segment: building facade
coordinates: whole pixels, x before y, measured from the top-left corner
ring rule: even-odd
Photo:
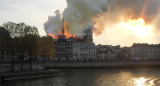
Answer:
[[[115,52],[111,49],[112,48],[106,45],[97,45],[97,56],[96,60],[114,60],[116,56]]]
[[[74,43],[73,52],[73,56],[74,54],[73,59],[76,60],[95,60],[97,56],[97,54],[96,45],[93,43],[88,43],[76,42],[78,43]]]
[[[159,60],[160,60],[160,44],[152,44],[150,45],[149,46],[149,55],[150,59]]]
[[[134,43],[131,47],[131,58],[137,60],[154,60],[152,59],[157,60],[155,59],[159,60],[160,58],[160,44],[155,44],[141,43],[143,44],[137,43],[139,44]]]
[[[145,44],[144,42],[143,44],[137,43],[139,44],[134,43],[131,47],[131,58],[135,60],[144,60],[149,59],[149,47],[147,43]]]
[[[55,40],[54,41],[54,46],[55,52],[54,59],[57,60],[72,60],[73,56],[73,41],[74,43],[73,38],[70,38],[66,39],[63,37],[60,38]]]

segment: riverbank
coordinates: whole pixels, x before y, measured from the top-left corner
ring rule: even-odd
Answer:
[[[43,62],[35,61],[33,62],[31,68],[34,71],[45,71],[47,69],[65,68],[85,68],[85,67],[87,68],[92,67],[92,68],[99,67],[97,68],[106,67],[160,67],[160,60],[156,60],[138,61],[127,60],[121,61],[102,61],[90,60],[80,61],[82,60],[74,61],[69,60],[59,61],[53,61],[49,60],[51,61],[46,61],[42,63]],[[12,70],[12,66],[11,62],[0,62],[0,73],[4,73],[11,72]],[[18,72],[22,70],[22,64],[21,66],[20,62],[14,62],[13,66],[13,70],[14,72]],[[23,65],[23,71],[30,71],[30,66],[28,62],[24,62]]]
[[[0,73],[9,73],[13,71],[14,72],[19,72],[23,70],[24,71],[31,71],[29,70],[38,71],[44,71],[45,70],[42,62],[40,61],[33,61],[31,65],[30,66],[30,62],[28,61],[24,61],[22,65],[21,61],[14,61],[13,63],[10,61],[1,61],[0,64]]]
[[[23,79],[28,78],[33,78],[42,77],[55,75],[60,74],[60,70],[56,69],[52,69],[54,70],[40,71],[38,71],[24,72],[8,73],[1,73],[0,76],[0,82],[5,82],[7,80]]]
[[[82,62],[78,61],[71,61],[73,62],[69,61],[65,61],[61,62],[63,61],[59,62],[58,61],[56,62],[49,62],[44,65],[45,70],[46,69],[59,68],[85,68],[85,67],[89,68],[90,67],[92,68],[99,67],[97,68],[102,67],[109,67],[107,68],[112,67],[160,67],[160,61],[80,61]]]

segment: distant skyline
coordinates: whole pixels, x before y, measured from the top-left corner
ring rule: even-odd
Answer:
[[[66,0],[0,0],[0,27],[3,23],[11,21],[12,22],[19,23],[23,22],[27,24],[27,25],[36,26],[38,29],[41,36],[44,35],[45,35],[44,26],[43,27],[44,22],[46,22],[48,18],[49,15],[56,15],[53,13],[57,10],[60,10],[61,12],[65,9],[67,5],[66,4]]]

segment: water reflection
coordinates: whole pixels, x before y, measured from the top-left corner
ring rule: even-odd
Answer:
[[[133,81],[134,86],[145,86],[147,81],[148,80],[150,80],[143,77],[140,78],[134,78],[132,79]]]
[[[0,86],[70,86],[67,80],[67,77],[63,75],[57,75],[59,76],[54,76],[39,78],[26,79],[16,80],[7,81],[4,83],[0,83]]]
[[[142,72],[140,69],[138,73],[137,71],[139,70],[134,71],[128,70],[123,71],[125,70],[119,70],[115,71],[112,71],[112,73],[108,72],[103,73],[96,75],[95,86],[160,86],[159,76],[160,76],[158,71],[154,72],[155,71],[151,72],[152,71],[148,72],[143,70]]]
[[[154,79],[141,77],[139,78],[134,78],[132,79],[133,81],[134,86],[155,86],[155,81],[159,78]]]
[[[22,80],[18,80],[8,81],[4,83],[0,83],[0,86],[160,86],[160,69],[159,67],[157,68],[86,68],[72,69],[68,69],[60,70],[65,74],[55,76],[40,78],[26,79]]]

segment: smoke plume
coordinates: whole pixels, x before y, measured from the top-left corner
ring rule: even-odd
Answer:
[[[118,23],[127,21],[129,19],[134,19],[143,18],[146,24],[148,24],[153,25],[155,33],[157,33],[158,29],[160,29],[160,23],[159,25],[160,19],[160,0],[67,0],[67,6],[63,13],[65,23],[66,21],[67,28],[66,28],[69,33],[74,34],[79,37],[84,37],[84,30],[89,28],[94,30],[94,41],[98,43],[102,41],[120,44],[125,44],[121,38],[124,37],[131,37],[129,38],[125,38],[126,40],[128,39],[132,39],[129,43],[138,42],[149,42],[142,39],[137,38],[134,34],[127,31],[122,27],[120,27]],[[51,33],[56,35],[60,33],[61,31],[61,25],[62,19],[61,14],[57,10],[55,16],[49,16],[48,20],[44,25],[44,27],[47,33]],[[148,40],[159,42],[155,39],[160,35],[154,34],[155,35]],[[110,36],[102,40],[100,40],[101,35],[102,37],[106,36]],[[114,42],[109,38],[116,39]],[[104,34],[105,31],[109,31],[105,33]],[[154,40],[152,40],[153,38],[154,36]],[[125,43],[128,44],[128,43],[129,42]]]
[[[64,20],[66,23],[67,24],[67,28],[66,28],[68,32],[76,35],[77,36],[82,37],[86,34],[84,34],[84,30],[90,28],[94,29],[95,20],[94,22],[93,18],[95,17],[99,17],[97,16],[100,15],[107,11],[108,9],[109,4],[112,2],[114,2],[114,0],[110,1],[112,0],[67,0],[67,5],[68,5],[66,9],[64,10],[63,14]],[[44,25],[44,27],[47,33],[49,33],[58,34],[61,30],[61,17],[59,12],[56,12],[56,16],[49,16],[48,20]]]
[[[94,31],[97,35],[101,34],[101,32],[105,29],[107,29],[104,27],[111,26],[113,24],[118,23],[122,21],[125,21],[129,19],[136,19],[140,18],[140,17],[144,19],[147,24],[149,24],[153,22],[158,15],[157,15],[159,11],[160,5],[160,0],[118,0],[114,3],[112,3],[107,12],[103,12],[103,14],[98,17],[97,17],[93,19],[97,22],[96,23],[95,25],[97,29]]]
[[[56,12],[55,10],[55,14],[57,15],[53,16],[49,16],[48,19],[48,20],[45,24],[44,22],[44,27],[47,33],[48,34],[52,34],[57,35],[61,33],[60,31],[62,30],[60,30],[62,26],[61,24],[62,20],[61,19],[61,15],[58,9]]]

